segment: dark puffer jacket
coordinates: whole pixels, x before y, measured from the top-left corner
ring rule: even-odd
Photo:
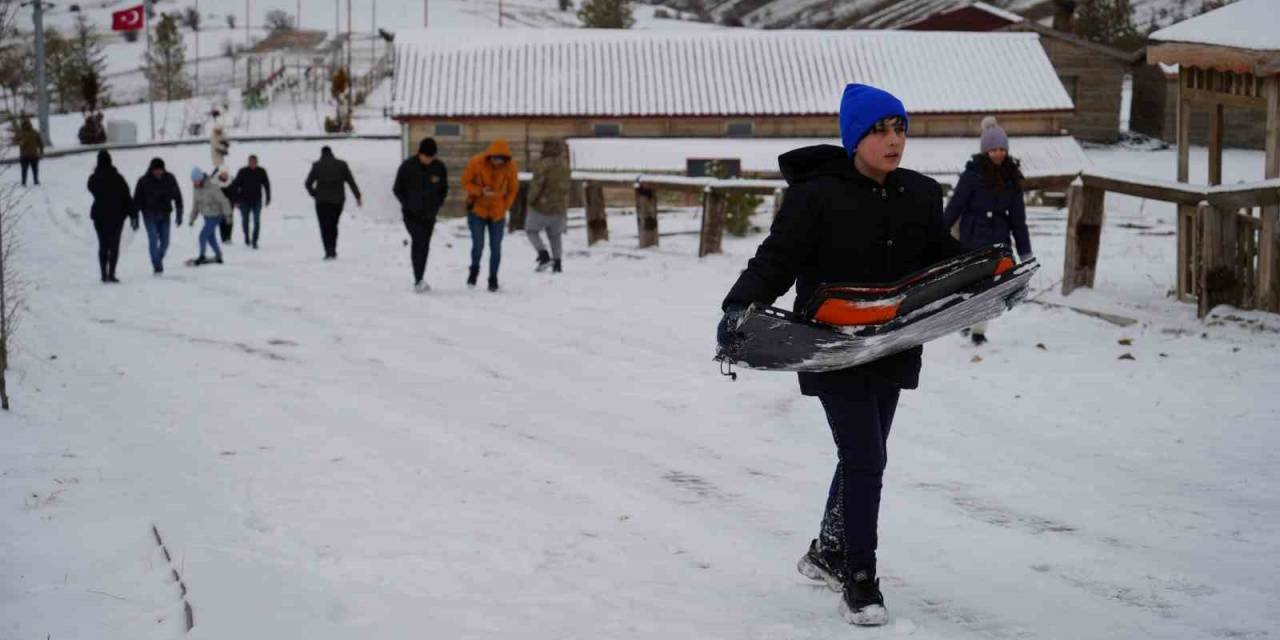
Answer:
[[[435,159],[428,165],[423,165],[416,154],[404,160],[398,170],[393,186],[393,192],[401,205],[403,215],[418,218],[435,218],[444,202],[448,192],[448,179],[446,167],[439,159]]]
[[[175,177],[166,171],[158,179],[150,172],[156,169],[164,170],[164,164],[157,159],[152,161],[147,173],[140,177],[136,184],[133,199],[134,208],[144,216],[159,217],[167,215],[176,209],[176,220],[180,224],[184,208],[182,195]]]
[[[357,200],[361,199],[360,191],[346,162],[336,158],[329,149],[325,147],[319,160],[313,164],[305,182],[305,187],[308,192],[318,203],[333,204],[345,204],[345,186],[349,186]]]
[[[726,297],[724,307],[756,303],[771,304],[795,283],[797,312],[804,308],[820,284],[841,282],[888,283],[920,269],[964,252],[942,224],[942,192],[936,181],[913,171],[899,168],[888,175],[883,186],[857,172],[851,159],[841,147],[821,145],[794,150],[779,157],[780,169],[790,186],[769,234]],[[922,350],[919,346],[860,366],[835,372],[799,374],[801,390],[806,396],[839,391],[850,383],[873,379],[904,388],[917,387]]]
[[[132,217],[136,220],[137,215],[133,208],[133,202],[127,182],[114,166],[105,151],[100,153],[98,164],[88,180],[87,187],[93,197],[93,203],[91,207],[91,219],[103,223],[121,223],[126,218]]]
[[[945,210],[943,222],[949,230],[958,218],[960,222],[960,242],[968,249],[975,249],[997,244],[1008,244],[1012,235],[1018,255],[1025,259],[1032,254],[1022,191],[1012,179],[1006,182],[1001,189],[996,189],[987,182],[983,175],[982,162],[991,162],[984,159],[974,159],[968,163]]]

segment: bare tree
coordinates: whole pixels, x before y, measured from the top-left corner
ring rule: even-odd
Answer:
[[[21,285],[11,259],[18,244],[15,228],[21,212],[21,199],[17,191],[17,183],[2,178],[12,168],[12,164],[0,164],[0,409],[10,410],[10,400],[7,387],[7,373],[10,350],[20,307]],[[0,0],[0,40],[13,31],[18,3],[13,0]],[[10,145],[1,145],[0,150],[0,160],[13,151]]]
[[[293,15],[283,10],[276,9],[267,13],[265,17],[265,24],[271,33],[294,31],[295,27],[295,19]]]

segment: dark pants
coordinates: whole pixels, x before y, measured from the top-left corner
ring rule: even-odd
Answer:
[[[256,247],[258,243],[260,227],[260,217],[262,209],[262,202],[252,203],[245,202],[240,204],[245,240],[246,245],[250,245]]]
[[[488,235],[490,256],[489,261],[489,279],[496,279],[501,259],[501,248],[505,224],[504,220],[495,221],[482,218],[472,213],[468,213],[468,224],[472,238],[471,261],[471,269],[478,269],[485,245],[485,236]]]
[[[405,214],[403,220],[406,228],[411,238],[411,259],[415,283],[422,281],[424,275],[429,252],[429,248],[436,220],[434,216],[428,216],[424,214]]]
[[[234,215],[226,215],[221,218],[221,222],[219,224],[219,232],[222,242],[227,243],[231,241],[233,231],[234,219]]]
[[[124,224],[124,219],[118,220],[93,220],[98,239],[98,257],[102,279],[114,277],[118,260],[120,241]]]
[[[21,182],[24,187],[27,183],[27,179],[28,169],[31,172],[35,185],[39,185],[39,158],[19,158],[21,170]]]
[[[883,473],[887,462],[887,440],[899,397],[899,388],[883,384],[867,382],[854,384],[838,393],[825,393],[820,396],[838,452],[838,461],[830,488],[820,532],[823,546],[841,551],[844,557],[846,576],[864,569],[874,570],[876,559],[878,514],[881,494]]]
[[[328,203],[316,202],[316,211],[326,258],[336,258],[336,245],[338,237],[338,230],[339,220],[343,210],[343,203]]]

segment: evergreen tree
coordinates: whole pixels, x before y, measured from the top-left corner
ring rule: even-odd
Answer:
[[[144,55],[146,76],[150,84],[152,94],[156,99],[171,100],[191,97],[191,88],[185,72],[185,46],[179,33],[177,20],[171,15],[162,15],[156,28],[150,54]]]
[[[1084,39],[1128,51],[1136,50],[1145,44],[1145,38],[1134,24],[1132,16],[1132,7],[1129,0],[1081,0],[1077,7],[1074,23],[1074,33]]]
[[[584,0],[577,14],[584,27],[591,28],[604,28],[627,29],[632,27],[634,23],[630,2],[626,0]]]
[[[78,99],[77,107],[93,111],[102,102],[106,101],[107,88],[103,82],[105,75],[105,53],[95,27],[82,14],[77,17],[75,25],[75,32],[69,43],[68,59],[63,72],[66,76],[65,81],[70,94]],[[93,88],[93,96],[85,95],[85,88]],[[86,78],[93,76],[92,84],[86,84]]]

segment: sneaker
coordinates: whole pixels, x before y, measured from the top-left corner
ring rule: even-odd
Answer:
[[[259,246],[257,241],[254,241],[251,246],[253,247],[251,248],[255,250],[259,249]]]
[[[562,273],[562,263],[560,259],[554,259],[552,266],[552,273]]]
[[[798,572],[812,580],[823,582],[833,591],[840,592],[843,588],[844,579],[842,565],[843,559],[839,553],[833,550],[824,549],[818,539],[813,539],[808,550],[797,563]]]
[[[543,272],[550,266],[552,261],[549,253],[545,250],[540,250],[537,257],[536,272]]]
[[[222,264],[224,263],[223,258],[221,255],[214,257],[213,262],[217,264]]]
[[[422,293],[429,292],[431,289],[428,283],[423,280],[417,281],[414,286],[414,291],[417,293]]]
[[[499,285],[496,276],[491,276],[488,280],[488,291],[495,292],[499,290]]]
[[[476,286],[478,278],[479,268],[477,267],[469,267],[469,275],[466,283],[468,287],[472,287]]]
[[[860,626],[884,626],[888,620],[887,610],[884,605],[884,599],[873,571],[861,570],[854,573],[853,579],[844,586],[839,611],[843,619],[850,624]]]
[[[192,262],[193,265],[201,265],[205,264],[210,261],[204,256],[200,256],[195,259]]]
[[[988,341],[984,334],[982,333],[973,332],[970,336],[971,341],[974,346],[980,346],[984,344]]]

